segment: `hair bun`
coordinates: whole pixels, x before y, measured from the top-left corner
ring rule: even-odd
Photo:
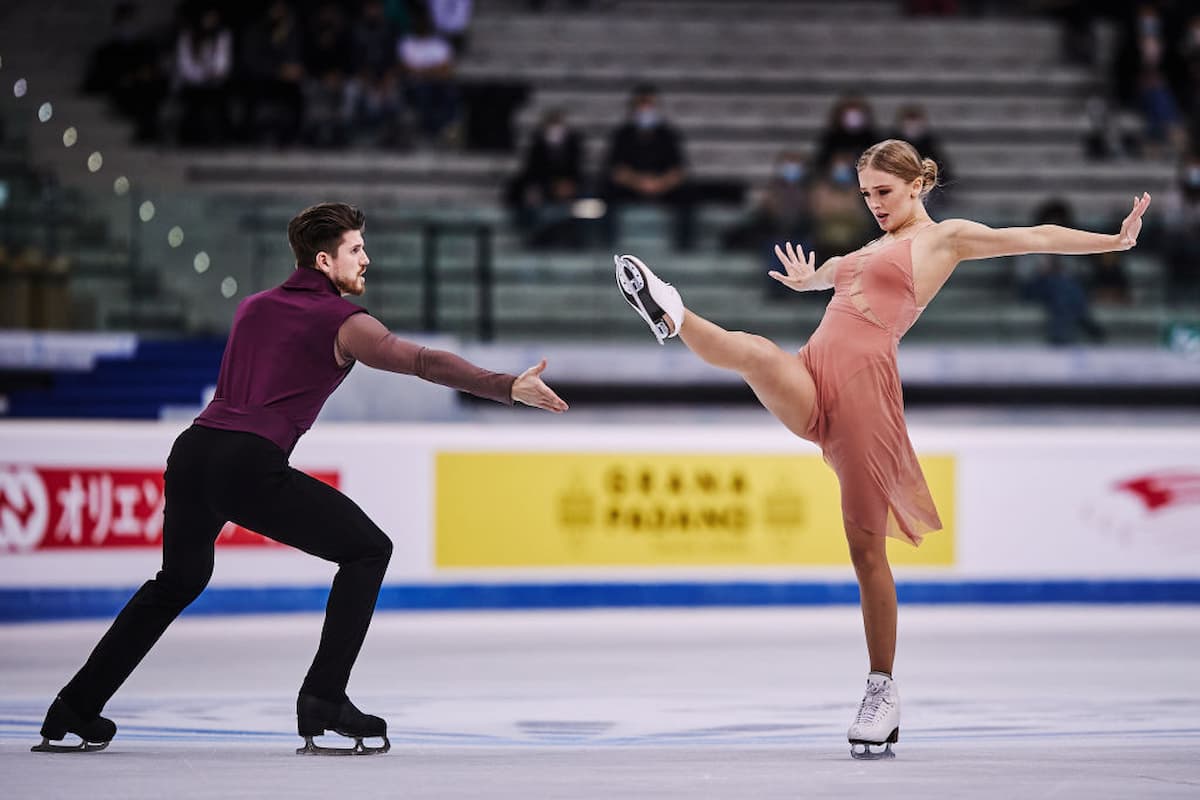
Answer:
[[[938,167],[935,161],[929,158],[923,158],[921,162],[921,172],[922,184],[927,190],[938,186]]]

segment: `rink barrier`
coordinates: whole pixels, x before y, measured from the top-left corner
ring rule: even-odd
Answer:
[[[386,611],[514,610],[661,607],[719,607],[856,605],[860,599],[855,582],[739,582],[597,583],[575,582],[567,583],[384,585],[376,609]],[[1181,604],[1200,604],[1200,579],[1173,580],[1110,580],[897,582],[897,592],[901,604]],[[54,588],[0,589],[0,622],[23,622],[114,617],[137,588]],[[184,613],[209,615],[319,612],[325,609],[328,586],[295,587],[211,587]]]
[[[385,609],[503,609],[854,604],[858,596],[841,526],[837,479],[814,446],[762,425],[589,425],[548,420],[539,425],[321,425],[304,437],[293,464],[342,488],[389,536],[395,546],[379,607]],[[916,548],[892,539],[887,550],[906,603],[1200,603],[1200,431],[1193,427],[989,426],[925,425],[910,430],[945,527]],[[110,617],[161,563],[163,461],[180,424],[0,423],[0,621]],[[318,611],[324,607],[331,564],[257,538],[242,543],[233,535],[218,539],[218,569],[195,611],[216,614]]]

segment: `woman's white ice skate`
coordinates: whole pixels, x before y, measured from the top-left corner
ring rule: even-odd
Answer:
[[[848,732],[848,738],[851,745],[851,757],[858,759],[872,760],[894,758],[895,754],[891,751],[891,744],[898,741],[900,714],[900,699],[893,679],[884,673],[871,672],[868,676],[865,694],[855,719]]]
[[[648,324],[660,345],[664,343],[666,339],[677,335],[682,325],[684,312],[682,301],[676,289],[658,278],[640,259],[631,255],[614,255],[615,269],[617,284],[626,300]]]

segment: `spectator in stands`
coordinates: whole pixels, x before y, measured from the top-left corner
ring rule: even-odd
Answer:
[[[1121,130],[1118,122],[1105,98],[1097,95],[1089,98],[1086,104],[1088,127],[1083,143],[1085,157],[1091,160],[1100,161],[1122,158],[1140,153],[1140,147],[1136,137]]]
[[[104,95],[118,113],[135,123],[135,140],[141,142],[154,141],[159,137],[158,124],[160,110],[170,88],[158,42],[141,27],[138,17],[138,6],[132,2],[119,2],[112,10],[112,30],[109,37],[92,55],[85,75],[83,88],[85,92]]]
[[[412,30],[401,37],[398,43],[398,55],[404,78],[406,99],[417,117],[419,129],[427,137],[436,141],[453,141],[455,134],[453,126],[459,115],[459,99],[454,77],[455,61],[453,49],[445,37],[437,33],[427,11],[414,9]]]
[[[320,146],[340,146],[346,143],[348,133],[347,80],[351,72],[351,36],[349,26],[340,3],[333,0],[327,0],[320,4],[312,16],[304,49],[304,61],[307,78],[304,85],[305,103],[305,137],[309,143]]]
[[[346,86],[347,117],[352,131],[356,137],[371,137],[384,144],[395,144],[400,136],[402,107],[396,51],[397,32],[387,15],[384,0],[368,0],[351,30],[353,74]]]
[[[785,241],[801,244],[806,250],[812,248],[814,229],[810,181],[806,159],[799,151],[785,150],[777,155],[770,176],[747,217],[723,233],[721,239],[723,248],[730,250],[746,250],[761,255],[769,269],[775,264],[774,246]],[[767,278],[767,299],[790,297],[791,293],[776,281]]]
[[[1200,146],[1200,13],[1195,13],[1187,21],[1179,45],[1179,92],[1189,136],[1191,147]]]
[[[574,10],[583,10],[587,8],[591,5],[591,0],[563,0],[557,5]],[[529,12],[541,12],[546,10],[547,4],[547,0],[526,0],[526,7]]]
[[[303,38],[296,15],[287,0],[273,0],[258,18],[253,20],[242,38],[240,53],[244,107],[242,116],[245,138],[254,143],[270,142],[280,145],[292,145],[300,133],[304,116],[304,99],[302,82],[305,74],[302,56]]]
[[[514,222],[524,236],[527,245],[533,247],[555,246],[580,247],[583,243],[583,232],[580,221],[573,214],[572,205],[581,195],[583,188],[583,137],[568,125],[564,112],[558,109],[547,111],[532,137],[519,172],[506,187],[506,203],[514,214]]]
[[[175,74],[179,101],[182,108],[178,138],[182,144],[206,145],[221,144],[227,140],[230,128],[229,101],[229,82],[233,65],[233,34],[224,22],[220,11],[214,3],[204,3],[184,10],[184,22],[176,44]]]
[[[904,6],[907,14],[913,16],[957,16],[960,10],[958,0],[905,0]]]
[[[1130,280],[1124,266],[1119,252],[1109,252],[1096,255],[1089,287],[1093,301],[1105,305],[1129,305],[1132,301],[1132,296]]]
[[[850,252],[864,245],[870,237],[874,220],[865,208],[861,195],[855,166],[858,156],[840,152],[834,157],[827,170],[819,175],[812,189],[812,212],[815,231],[813,249],[819,252],[832,253]]]
[[[609,245],[615,245],[619,237],[620,212],[623,207],[635,203],[648,203],[668,206],[673,212],[673,241],[676,248],[684,252],[692,249],[694,242],[694,205],[689,185],[683,138],[676,128],[666,120],[660,105],[657,89],[649,84],[641,84],[633,90],[628,107],[629,117],[611,133],[604,171],[604,195],[608,205],[605,224]]]
[[[1056,0],[1047,10],[1060,23],[1061,49],[1062,55],[1068,63],[1085,67],[1095,67],[1099,48],[1096,32],[1096,21],[1109,3],[1097,3],[1093,0]]]
[[[1172,27],[1156,3],[1147,2],[1139,4],[1132,20],[1126,26],[1115,64],[1118,91],[1122,101],[1138,110],[1146,121],[1146,139],[1150,150],[1160,152],[1172,147],[1182,147],[1184,135],[1183,121],[1172,85],[1172,77],[1177,74],[1178,64],[1171,34]]]
[[[426,0],[435,31],[450,42],[457,58],[461,58],[467,47],[473,0]]]
[[[1040,304],[1046,311],[1046,339],[1049,344],[1059,346],[1077,343],[1085,336],[1093,342],[1103,342],[1106,333],[1092,316],[1086,283],[1075,270],[1086,269],[1089,279],[1094,261],[1091,256],[1068,256],[1052,254],[1033,254],[1019,258],[1017,265],[1018,290],[1022,298]],[[1068,203],[1061,199],[1051,199],[1042,204],[1036,213],[1035,225],[1074,226],[1074,215]]]
[[[1200,151],[1192,150],[1181,162],[1176,184],[1168,195],[1164,221],[1163,241],[1166,266],[1167,299],[1172,303],[1189,304],[1200,302]]]
[[[939,184],[926,200],[926,209],[939,207],[945,201],[947,190],[953,179],[953,174],[950,163],[938,136],[932,131],[926,110],[921,104],[908,104],[899,108],[896,115],[894,131],[888,137],[909,142],[924,157],[931,158],[938,164],[939,174]]]
[[[865,99],[855,95],[847,95],[838,100],[832,108],[826,128],[821,135],[813,162],[814,169],[821,172],[827,170],[836,156],[840,155],[848,157],[852,164],[861,153],[880,139],[874,123],[873,111]]]

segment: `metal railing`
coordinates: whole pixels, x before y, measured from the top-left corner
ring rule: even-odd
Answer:
[[[476,305],[474,331],[480,341],[493,341],[495,334],[493,289],[494,275],[494,225],[486,222],[403,217],[390,217],[376,213],[371,218],[371,227],[387,229],[391,234],[410,232],[419,236],[421,288],[419,322],[422,331],[432,333],[443,331],[439,288],[448,280],[441,266],[441,244],[447,237],[468,235],[474,242],[474,261],[471,274],[477,300]],[[269,213],[251,212],[241,219],[241,228],[255,239],[251,267],[251,280],[255,291],[270,288],[264,278],[269,265],[278,261],[277,236],[273,235],[269,244],[261,232],[281,230],[287,221]],[[394,281],[408,280],[408,275],[386,269],[379,269],[372,276],[374,282],[384,284]],[[378,317],[387,318],[386,294],[379,294],[374,301]]]

